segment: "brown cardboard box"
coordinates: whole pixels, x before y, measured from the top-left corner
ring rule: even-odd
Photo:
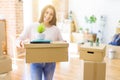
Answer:
[[[83,44],[85,45],[81,45],[79,46],[78,44],[78,50],[80,54],[80,59],[82,59],[88,61],[95,61],[100,62],[104,60],[105,54],[105,47],[107,47],[103,44],[98,45],[100,46],[96,46],[94,43],[93,46],[90,46],[90,44]]]
[[[11,77],[11,72],[6,73],[0,74],[0,80],[12,80]]]
[[[85,61],[81,60],[81,68],[82,66],[81,70],[82,76],[82,80],[105,80],[106,76],[106,63],[104,62],[97,62],[89,61]]]
[[[55,43],[45,44],[25,44],[26,52],[26,62],[29,63],[46,62],[57,62],[68,61],[68,43],[62,42],[64,43],[60,42],[53,42]]]
[[[7,56],[0,56],[0,74],[8,72],[12,70],[12,60]]]

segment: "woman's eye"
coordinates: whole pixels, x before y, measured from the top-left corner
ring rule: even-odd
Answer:
[[[48,14],[48,12],[45,13]]]
[[[50,15],[53,16],[52,12]]]

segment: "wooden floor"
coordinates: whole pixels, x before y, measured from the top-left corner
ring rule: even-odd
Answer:
[[[80,65],[81,61],[78,57],[71,57],[68,62],[61,62],[57,63],[55,74],[54,76],[54,80],[81,80],[81,73],[80,75],[81,69],[80,71],[81,67]],[[24,60],[14,60],[13,63],[13,70],[11,72],[12,79],[10,80],[27,80],[27,79],[29,80],[31,79],[28,79],[29,75],[29,64],[26,64]],[[120,80],[120,60],[118,59],[107,59],[106,57],[105,61],[107,65],[106,68],[106,80]],[[26,67],[27,65],[27,69]],[[28,73],[26,73],[27,71]]]
[[[67,62],[61,62],[57,63],[55,72],[54,76],[54,80],[81,80],[81,60],[79,58],[78,54],[73,52],[72,54],[70,51],[69,56],[69,61]],[[29,80],[31,79],[28,79],[29,75],[29,64],[26,64],[24,60],[26,59],[23,58],[21,59],[13,59],[13,70],[10,72],[12,77],[11,76],[11,80]],[[120,59],[111,59],[105,58],[105,60],[104,60],[106,63],[106,80],[120,80]],[[7,80],[9,79],[4,79]]]

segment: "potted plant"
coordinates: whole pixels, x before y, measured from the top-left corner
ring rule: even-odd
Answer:
[[[90,15],[92,16],[86,17],[85,18],[86,23],[90,24],[91,29],[90,30],[91,33],[93,33],[92,28],[93,24],[96,23],[97,19],[94,15]]]
[[[81,27],[79,27],[79,32],[82,33],[83,32],[83,28]]]
[[[45,35],[43,32],[45,31],[45,27],[44,24],[41,23],[39,26],[38,24],[37,31],[39,34],[38,35],[38,39],[42,39],[40,40],[44,39]]]

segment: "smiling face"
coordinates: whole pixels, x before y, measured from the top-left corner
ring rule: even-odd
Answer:
[[[53,9],[49,8],[47,8],[44,14],[44,18],[43,19],[44,23],[50,24],[48,23],[51,21],[52,21],[54,14],[54,13]]]
[[[42,23],[48,24],[51,25],[56,25],[56,20],[57,22],[56,18],[56,14],[55,9],[52,5],[47,5],[49,6],[44,7],[41,13],[40,19],[39,22]]]

